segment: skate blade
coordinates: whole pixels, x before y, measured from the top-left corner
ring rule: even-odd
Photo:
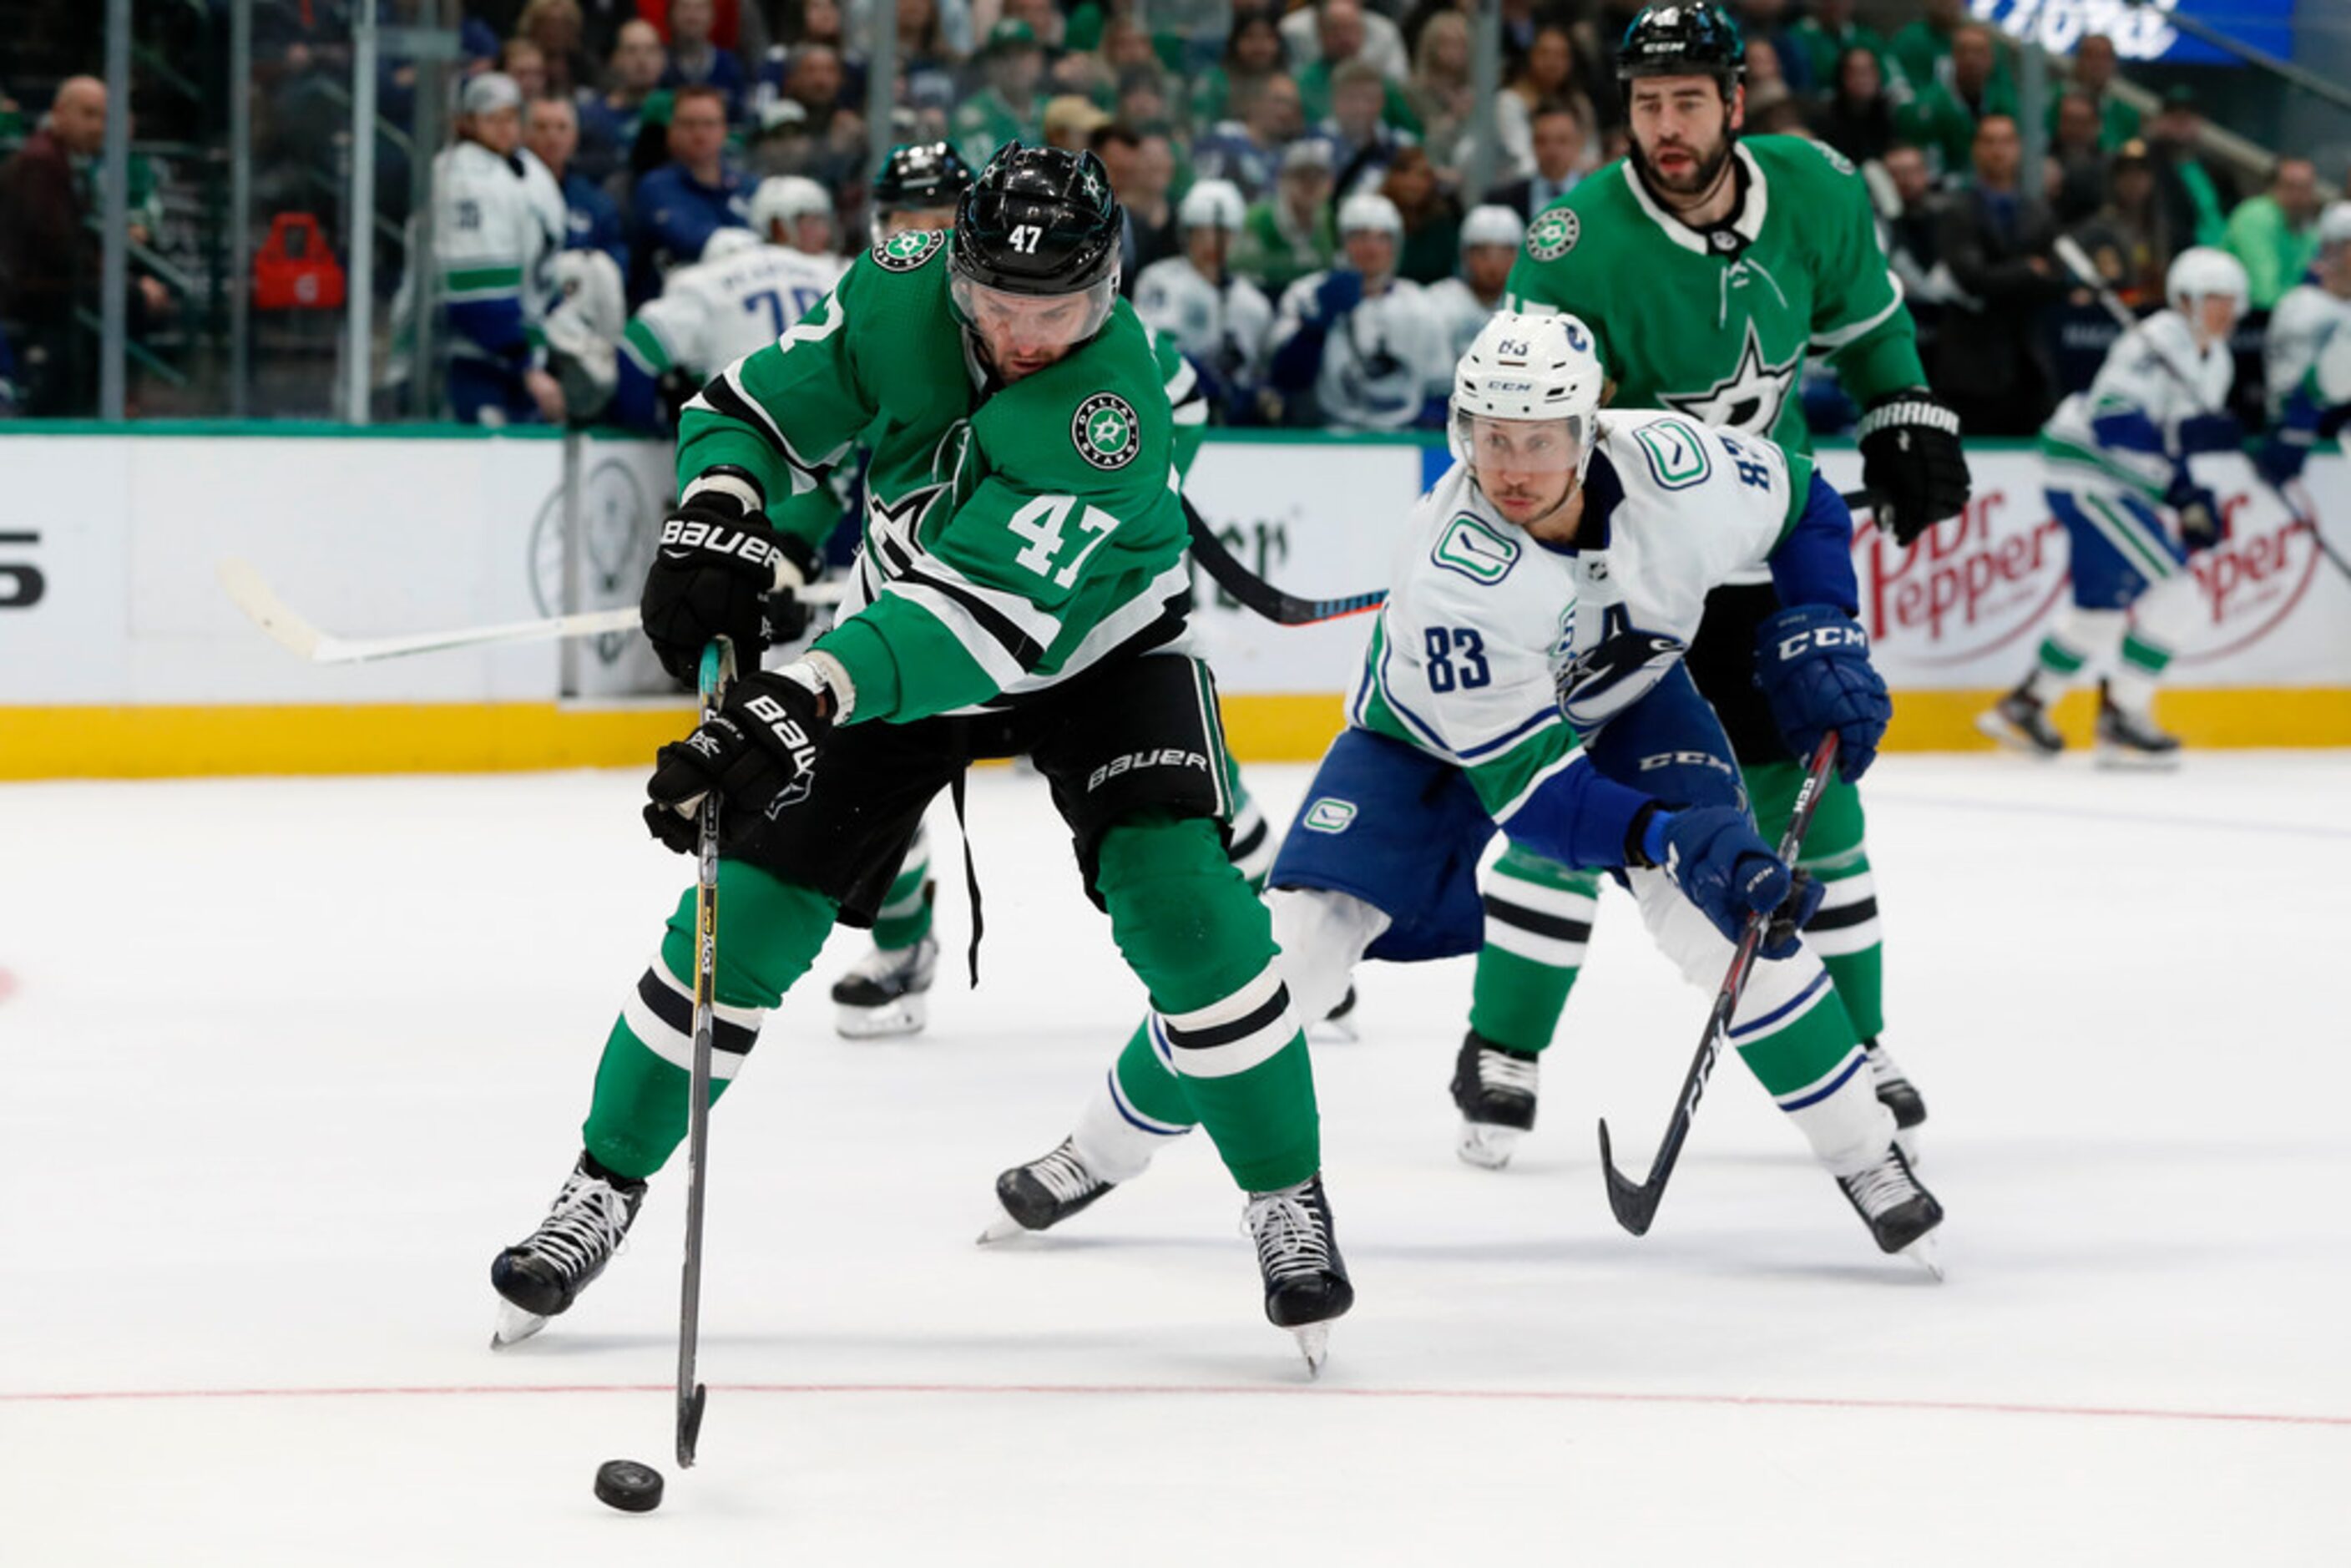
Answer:
[[[1989,710],[1975,716],[1974,725],[1978,731],[2004,748],[2039,759],[2053,759],[2058,753],[2045,749],[1996,712]]]
[[[1924,1270],[1938,1283],[1944,1281],[1946,1275],[1939,1253],[1938,1239],[1934,1231],[1929,1231],[1914,1241],[1898,1254]]]
[[[985,1246],[1034,1234],[1000,1207],[977,1237],[977,1244]]]
[[[900,1038],[921,1033],[926,1026],[926,1008],[923,997],[917,993],[875,1008],[837,1006],[835,1032],[843,1039],[872,1040]]]
[[[2179,751],[2151,754],[2123,747],[2102,745],[2097,747],[2094,757],[2094,765],[2101,770],[2144,772],[2167,772],[2179,769],[2183,757]]]
[[[549,1320],[543,1316],[530,1312],[501,1300],[497,1320],[489,1346],[494,1352],[505,1349],[533,1336],[545,1327]]]
[[[1327,1358],[1330,1324],[1326,1322],[1318,1322],[1295,1328],[1291,1331],[1307,1365],[1310,1379],[1318,1379]]]
[[[1352,1014],[1342,1018],[1327,1018],[1307,1025],[1303,1031],[1310,1041],[1331,1043],[1355,1043],[1363,1038],[1354,1026]]]
[[[1470,1166],[1489,1170],[1501,1170],[1509,1165],[1524,1130],[1494,1124],[1464,1121],[1459,1130],[1456,1149],[1458,1158]]]

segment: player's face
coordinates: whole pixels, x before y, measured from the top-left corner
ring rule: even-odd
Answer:
[[[2233,330],[2238,315],[2237,303],[2233,297],[2226,295],[2207,295],[2196,302],[2195,322],[2204,341],[2209,343],[2225,340]]]
[[[1567,420],[1516,421],[1477,416],[1469,422],[1470,456],[1480,492],[1509,522],[1531,528],[1563,506],[1573,487],[1581,448]]]
[[[883,214],[883,237],[886,239],[898,234],[912,231],[949,230],[953,228],[956,208],[953,204],[939,207],[897,210]]]
[[[1718,82],[1708,76],[1640,77],[1632,83],[1628,117],[1633,142],[1656,185],[1672,195],[1696,197],[1710,190],[1721,174],[1729,153],[1729,133],[1740,123],[1741,89],[1735,89],[1728,105]]]
[[[1368,280],[1382,280],[1392,275],[1395,267],[1397,241],[1384,229],[1359,229],[1346,234],[1343,244],[1346,256],[1351,265]]]
[[[831,253],[833,240],[833,221],[831,215],[823,214],[806,214],[795,219],[792,226],[794,248],[810,256],[820,256]]]
[[[508,106],[472,116],[475,135],[485,147],[503,157],[511,156],[521,142],[522,129],[519,110]]]
[[[1008,293],[974,284],[960,285],[957,298],[998,372],[1009,383],[1055,364],[1092,334],[1098,322],[1092,292],[1043,297]]]
[[[1493,297],[1503,290],[1518,254],[1516,246],[1501,245],[1481,245],[1468,247],[1464,254],[1464,269],[1466,279],[1481,298]]]
[[[1199,224],[1186,230],[1185,242],[1187,257],[1196,268],[1209,276],[1220,276],[1230,253],[1235,235],[1229,231],[1220,229],[1212,224]]]

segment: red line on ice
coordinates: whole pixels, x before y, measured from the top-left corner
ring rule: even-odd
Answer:
[[[1921,1399],[1655,1393],[1568,1389],[1351,1388],[1343,1386],[872,1383],[711,1385],[713,1391],[723,1394],[1023,1396],[1257,1396],[1346,1399],[1541,1402],[2059,1416],[2351,1427],[2351,1416]],[[0,1404],[130,1402],[133,1401],[645,1394],[672,1391],[672,1385],[545,1385],[31,1391],[0,1393]]]

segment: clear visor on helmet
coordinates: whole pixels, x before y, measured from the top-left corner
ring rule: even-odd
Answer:
[[[951,300],[961,319],[977,334],[1002,368],[1008,361],[1017,364],[1043,356],[1055,356],[1087,340],[1101,329],[1113,305],[1117,279],[1115,271],[1078,292],[1050,295],[1016,293],[987,287],[959,274],[950,277]]]
[[[1582,471],[1591,433],[1589,415],[1545,419],[1505,419],[1456,409],[1451,415],[1452,448],[1483,481],[1510,475],[1544,476]]]

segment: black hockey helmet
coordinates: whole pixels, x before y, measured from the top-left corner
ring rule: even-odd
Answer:
[[[1122,215],[1102,162],[1092,152],[1075,152],[1048,146],[1029,148],[1015,141],[998,151],[960,200],[952,247],[952,269],[957,279],[1008,294],[1054,296],[1086,291],[1105,284],[1114,291],[1119,267]]]
[[[900,144],[893,149],[872,182],[872,193],[875,211],[882,212],[955,206],[975,182],[972,168],[949,141],[937,141]]]
[[[1667,75],[1704,75],[1715,78],[1727,95],[1745,71],[1745,45],[1740,27],[1724,8],[1709,0],[1647,5],[1627,26],[1617,50],[1616,71],[1621,83],[1643,77]]]

